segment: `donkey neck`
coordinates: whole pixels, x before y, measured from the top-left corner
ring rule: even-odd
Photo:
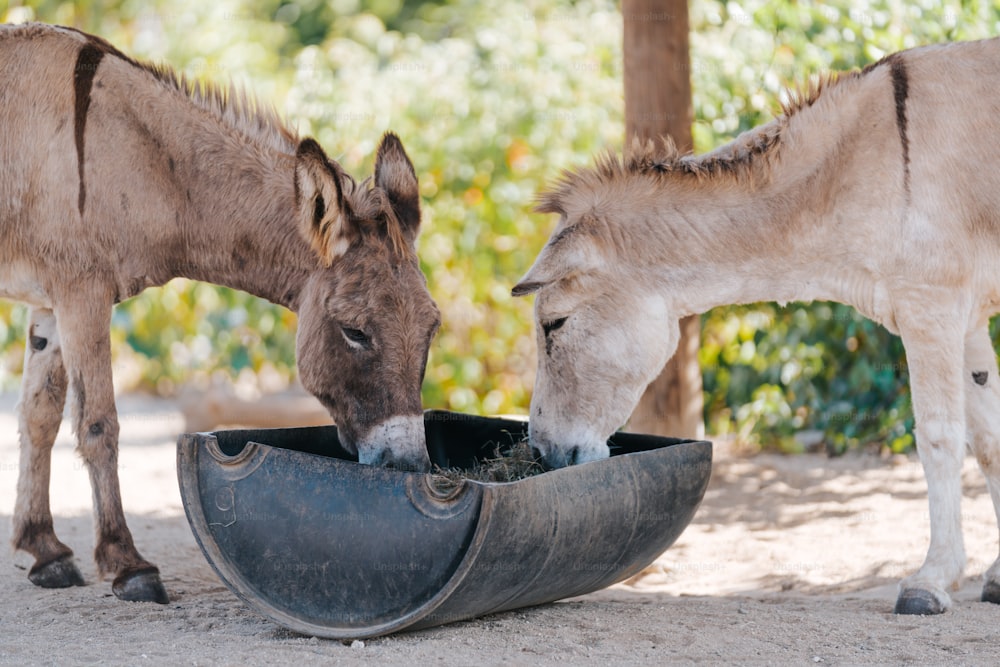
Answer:
[[[294,156],[274,143],[273,138],[259,139],[196,104],[180,92],[140,100],[142,114],[137,116],[140,131],[157,150],[155,168],[159,173],[149,186],[164,189],[155,194],[170,205],[159,209],[159,217],[169,214],[173,219],[160,221],[176,229],[169,241],[168,256],[160,260],[168,274],[160,278],[187,277],[241,290],[296,310],[299,295],[309,274],[318,267],[318,258],[299,233],[295,220]]]
[[[894,109],[886,71],[848,77],[820,95],[814,104],[753,131],[700,160],[732,155],[761,136],[779,136],[779,141],[770,151],[752,158],[741,179],[728,174],[666,176],[658,181],[644,228],[649,232],[638,237],[639,245],[654,243],[642,253],[662,258],[657,263],[660,281],[681,314],[699,314],[721,305],[767,301],[832,300],[851,304],[871,314],[878,296],[882,256],[871,248],[904,213],[906,199],[902,165],[895,165],[900,148]]]
[[[665,188],[655,223],[660,233],[645,234],[642,243],[656,243],[644,252],[658,254],[659,285],[667,289],[678,313],[697,315],[718,306],[768,301],[776,302],[831,300],[848,303],[870,313],[877,279],[870,249],[864,247],[870,220],[884,221],[892,215],[893,184],[877,174],[858,175],[834,153],[803,159],[791,152],[764,183],[732,183],[720,188],[702,189],[698,184]]]
[[[295,220],[294,157],[273,152],[269,155],[254,155],[250,160],[238,150],[228,160],[232,170],[229,174],[220,173],[216,165],[191,165],[198,185],[191,190],[191,202],[185,222],[187,247],[184,277],[205,281],[241,290],[295,310],[298,304],[298,297],[309,275],[319,267],[319,259],[300,235]]]
[[[703,313],[717,306],[762,301],[788,301],[818,298],[816,294],[810,295],[807,287],[814,273],[807,258],[795,249],[799,241],[789,237],[799,226],[798,216],[790,215],[779,199],[765,190],[720,193],[696,203],[677,202],[668,194],[667,201],[674,200],[658,210],[654,224],[660,227],[660,233],[642,234],[646,254],[658,256],[656,262],[642,263],[644,272],[650,269],[657,278],[654,290],[666,289],[677,313],[683,316]]]

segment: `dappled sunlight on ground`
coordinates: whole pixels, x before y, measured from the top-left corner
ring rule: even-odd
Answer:
[[[716,446],[712,480],[698,514],[674,546],[643,573],[622,586],[645,591],[659,591],[682,595],[710,595],[723,593],[876,592],[892,605],[897,580],[915,571],[923,560],[929,538],[929,516],[923,472],[916,455],[881,458],[861,452],[832,459],[819,455],[784,456],[779,454],[735,455],[725,444]],[[971,580],[970,596],[978,600],[980,576],[997,554],[997,527],[984,479],[972,457],[967,457],[963,471],[963,527],[969,560],[965,575]]]

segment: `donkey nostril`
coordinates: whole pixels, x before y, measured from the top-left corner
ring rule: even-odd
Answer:
[[[383,468],[393,470],[406,470],[408,467],[405,460],[397,456],[390,450],[387,449],[380,452],[376,458],[377,465]]]
[[[568,461],[569,465],[576,465],[578,461],[579,455],[580,454],[579,447],[574,447],[569,451]]]
[[[418,459],[412,460],[402,455],[398,455],[387,448],[376,454],[370,461],[370,465],[392,470],[403,472],[426,472],[430,470],[429,460],[422,460]]]

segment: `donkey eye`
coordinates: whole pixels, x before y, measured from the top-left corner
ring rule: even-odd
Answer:
[[[569,316],[548,321],[542,323],[543,332],[546,337],[563,326],[566,322]]]
[[[367,348],[371,346],[371,339],[364,331],[354,328],[346,327],[342,327],[342,334],[349,343],[353,345]]]

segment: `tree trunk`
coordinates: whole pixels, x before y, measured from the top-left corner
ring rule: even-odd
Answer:
[[[690,150],[692,143],[691,127],[693,115],[691,98],[688,9],[686,0],[623,0],[622,7],[624,22],[624,79],[627,151],[635,136],[644,141],[670,135],[681,150]],[[691,315],[680,322],[681,336],[677,351],[658,377],[647,388],[628,424],[629,430],[681,437],[702,437],[704,433],[702,383],[698,359],[700,336],[700,317]]]

